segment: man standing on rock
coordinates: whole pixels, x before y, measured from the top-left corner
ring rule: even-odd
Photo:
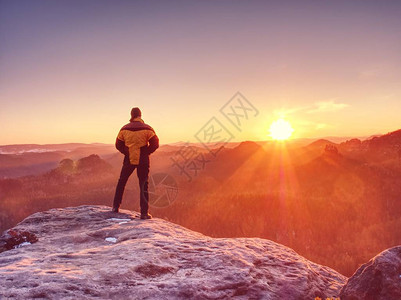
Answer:
[[[118,212],[122,199],[125,187],[130,175],[131,175],[136,168],[139,181],[140,195],[141,219],[151,219],[151,216],[148,212],[148,203],[149,199],[148,190],[149,160],[149,155],[155,151],[159,146],[159,140],[154,130],[141,119],[141,113],[140,108],[136,107],[131,110],[131,117],[130,122],[121,128],[116,140],[116,147],[121,153],[125,155],[119,180],[116,189],[112,212]]]

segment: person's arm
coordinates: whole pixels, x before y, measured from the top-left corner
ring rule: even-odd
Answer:
[[[123,133],[124,132],[120,131],[117,137],[115,145],[116,149],[120,152],[125,155],[129,155],[129,150],[127,146],[125,145]]]
[[[156,134],[154,136],[149,139],[148,154],[152,154],[159,146],[159,140]]]

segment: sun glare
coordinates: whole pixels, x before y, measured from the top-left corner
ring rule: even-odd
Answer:
[[[273,139],[278,140],[285,140],[289,138],[292,134],[294,130],[289,122],[281,118],[272,123],[269,130],[270,131],[270,135]]]

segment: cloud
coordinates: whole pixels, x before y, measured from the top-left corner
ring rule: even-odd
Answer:
[[[322,123],[318,123],[315,125],[315,129],[318,130],[323,129],[328,127],[328,124]]]
[[[376,69],[372,69],[368,70],[365,70],[360,72],[359,75],[360,78],[367,79],[376,77],[380,75],[380,70]]]
[[[337,103],[333,100],[329,100],[331,101],[324,101],[316,102],[314,106],[316,106],[315,107],[307,111],[309,113],[313,113],[330,112],[334,112],[345,108],[349,106],[348,104],[344,103]]]
[[[294,114],[300,111],[303,111],[307,109],[310,109],[310,106],[298,106],[300,107],[287,108],[283,108],[275,110],[274,111],[273,113],[277,116],[281,118],[285,118],[288,115]]]
[[[274,110],[273,112],[276,116],[283,117],[300,112],[312,113],[329,112],[334,112],[345,108],[350,106],[349,104],[343,103],[337,103],[334,98],[333,100],[321,101],[315,102],[314,104],[295,107],[289,108],[283,108]]]
[[[389,67],[383,64],[377,64],[379,65],[374,65],[369,68],[364,69],[359,72],[359,78],[364,79],[374,79],[381,76],[386,74],[389,70]]]
[[[306,120],[301,120],[303,121],[299,121],[294,125],[301,127],[306,128],[309,130],[320,130],[329,128],[333,128],[333,126],[329,124],[325,123],[320,123],[312,121]]]

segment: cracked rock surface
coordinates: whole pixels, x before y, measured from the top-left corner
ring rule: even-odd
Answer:
[[[123,210],[119,213],[112,213],[108,206],[82,206],[59,209],[54,209],[32,215],[13,228],[14,232],[22,232],[37,239],[34,243],[28,243],[0,252],[0,298],[25,299],[90,299],[94,298],[111,299],[309,299],[338,296],[340,290],[347,278],[329,268],[309,261],[289,248],[271,241],[257,238],[211,238],[161,219],[140,220],[138,213]]]

